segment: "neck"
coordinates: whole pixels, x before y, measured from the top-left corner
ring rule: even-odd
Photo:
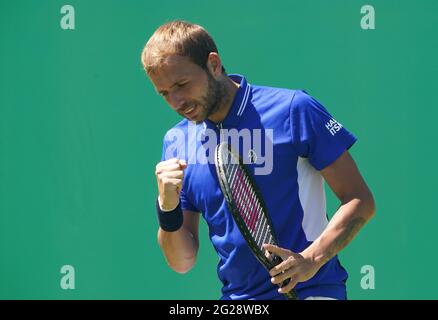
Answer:
[[[219,123],[223,121],[227,115],[230,109],[233,102],[235,96],[240,86],[240,85],[227,76],[225,76],[225,96],[223,100],[218,109],[218,111],[208,117],[209,120],[216,123]]]

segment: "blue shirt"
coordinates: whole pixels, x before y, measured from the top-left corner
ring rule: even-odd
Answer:
[[[254,256],[243,238],[228,209],[219,185],[213,158],[214,148],[221,138],[230,141],[230,132],[241,134],[231,143],[247,164],[267,206],[280,247],[299,253],[311,244],[321,233],[328,223],[323,179],[319,171],[332,163],[356,141],[356,137],[335,120],[322,105],[305,91],[250,85],[242,75],[228,75],[240,85],[228,114],[220,125],[207,120],[198,125],[185,119],[168,131],[164,138],[162,160],[177,157],[188,161],[180,197],[182,209],[201,213],[208,225],[210,239],[220,259],[217,268],[218,277],[223,283],[221,299],[286,299],[283,295],[277,292],[278,286],[271,283],[269,273]],[[345,300],[347,273],[335,256],[321,268],[313,278],[295,286],[301,300],[309,296],[325,296]]]

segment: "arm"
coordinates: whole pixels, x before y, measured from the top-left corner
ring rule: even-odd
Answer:
[[[158,233],[158,242],[169,266],[175,271],[179,273],[186,273],[194,266],[199,246],[198,230],[200,214],[198,213],[187,211],[183,211],[184,217],[184,222],[182,227],[178,231],[172,232],[167,232],[159,228]]]
[[[358,232],[375,213],[375,206],[373,197],[349,152],[345,151],[333,164],[321,170],[321,173],[328,184],[341,202],[342,203],[324,231],[307,249],[302,252],[303,256],[307,256],[314,261],[318,267],[318,269],[328,261],[347,245],[349,244]]]
[[[169,266],[175,271],[179,273],[185,273],[189,271],[195,263],[199,245],[198,235],[199,217],[199,213],[183,210],[183,222],[180,228],[175,231],[165,231],[160,227],[158,231],[158,242]],[[173,215],[181,213],[171,212],[179,205],[184,176],[184,171],[187,167],[186,161],[173,158],[157,164],[155,173],[156,175],[159,195],[158,200],[159,206],[164,215]]]
[[[313,277],[319,269],[342,249],[351,241],[361,228],[375,213],[375,207],[373,197],[348,151],[345,151],[336,161],[321,171],[321,173],[330,187],[334,192],[341,202],[341,204],[326,228],[314,242],[300,254],[292,252],[289,250],[270,245],[264,245],[268,251],[278,254],[284,261],[269,272],[273,277],[272,282],[278,284],[282,283],[286,278],[291,278],[290,283],[279,292],[288,292],[299,282],[305,281]]]

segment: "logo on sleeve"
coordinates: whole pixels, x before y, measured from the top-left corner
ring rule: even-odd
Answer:
[[[333,118],[324,125],[331,134],[333,137],[342,127],[342,125],[334,119]]]

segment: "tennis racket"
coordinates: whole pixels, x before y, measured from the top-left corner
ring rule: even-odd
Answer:
[[[259,261],[268,271],[283,261],[280,257],[271,253],[269,259],[265,254],[264,243],[278,245],[278,241],[273,231],[272,222],[260,193],[257,188],[255,183],[240,156],[232,150],[230,145],[226,142],[222,142],[215,148],[215,164],[220,186],[229,209],[241,233],[255,256]],[[284,295],[291,300],[296,300],[297,296],[294,289]],[[282,287],[288,284],[290,280],[289,278],[282,283]]]

